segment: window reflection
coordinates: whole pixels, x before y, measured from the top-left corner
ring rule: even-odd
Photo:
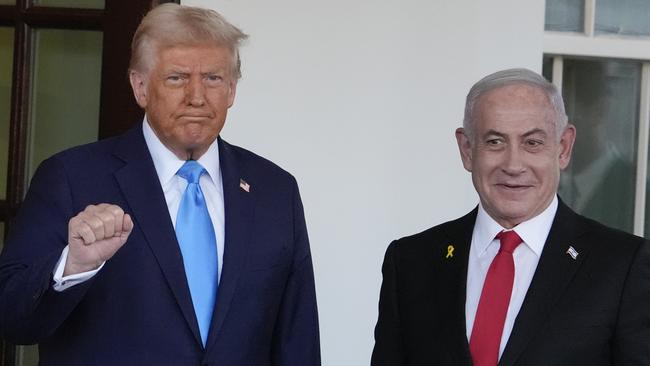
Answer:
[[[646,36],[650,35],[650,23],[647,16],[650,15],[650,1],[644,0],[597,0],[596,4],[595,33],[615,34],[635,36]]]
[[[609,225],[629,232],[633,231],[637,146],[637,131],[641,64],[634,62],[612,61],[564,60],[563,93],[570,122],[577,127],[577,137],[571,164],[561,177],[560,196],[578,212]]]
[[[62,30],[41,29],[36,31],[35,46],[35,56],[30,117],[30,140],[28,176],[32,175],[40,162],[53,154],[66,148],[96,140],[98,133],[99,103],[102,45],[102,33],[94,31]]]
[[[584,0],[546,0],[545,30],[550,31],[583,32],[584,28]]]
[[[78,8],[99,9],[103,9],[105,5],[105,0],[35,0],[34,5],[40,6],[57,7]]]

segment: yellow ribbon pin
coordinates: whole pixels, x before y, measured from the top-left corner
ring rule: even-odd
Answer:
[[[455,248],[454,247],[453,245],[449,245],[447,248],[447,253],[446,258],[448,258],[453,257],[453,253]]]

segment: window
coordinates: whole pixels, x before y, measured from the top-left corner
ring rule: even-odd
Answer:
[[[571,163],[561,178],[559,196],[578,212],[614,227],[639,235],[650,234],[650,205],[647,201],[648,193],[648,160],[650,112],[650,29],[645,16],[650,10],[650,2],[633,0],[547,0],[544,43],[543,75],[561,88],[570,122],[577,127],[577,139]]]

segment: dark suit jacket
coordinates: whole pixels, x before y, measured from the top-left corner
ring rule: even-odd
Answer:
[[[202,346],[179,249],[162,190],[142,134],[142,126],[138,126],[122,136],[67,150],[45,161],[36,172],[23,205],[11,229],[7,245],[0,259],[0,336],[19,344],[39,343],[41,365],[216,365],[220,366],[283,365],[320,365],[318,323],[312,265],[302,206],[295,179],[271,162],[218,139],[225,203],[225,244],[222,275],[207,346]],[[59,293],[52,290],[52,272],[66,242],[68,220],[89,205],[103,202],[117,204],[133,217],[135,226],[127,242],[92,280]],[[240,188],[240,178],[251,184],[249,193]]]
[[[517,365],[527,366],[574,365],[594,366],[605,365],[650,365],[650,247],[645,240],[607,227],[576,214],[561,202],[532,281],[499,364],[504,366]],[[371,362],[372,366],[439,365],[472,365],[466,333],[465,307],[468,255],[477,209],[464,217],[435,227],[421,233],[395,241],[388,247],[383,268],[383,278],[379,306],[379,316],[375,332],[376,341]],[[572,245],[579,254],[575,260],[565,252]],[[449,244],[455,246],[453,257],[447,258]]]

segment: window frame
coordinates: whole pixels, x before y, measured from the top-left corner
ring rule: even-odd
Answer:
[[[544,31],[543,42],[543,57],[550,57],[552,61],[552,82],[562,91],[564,57],[576,57],[596,59],[620,59],[635,60],[642,64],[641,78],[638,129],[636,179],[635,186],[633,234],[640,236],[644,236],[646,209],[646,195],[648,171],[648,151],[650,144],[650,37],[639,37],[624,35],[596,35],[594,30],[597,7],[596,0],[584,0],[584,25],[583,32],[574,32]]]

